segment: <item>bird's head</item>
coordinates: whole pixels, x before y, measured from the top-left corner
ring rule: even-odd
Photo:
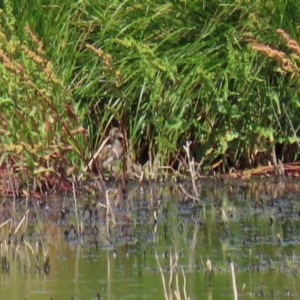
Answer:
[[[110,130],[109,134],[110,138],[112,141],[115,140],[119,140],[124,138],[124,137],[119,128],[115,127],[114,127]]]

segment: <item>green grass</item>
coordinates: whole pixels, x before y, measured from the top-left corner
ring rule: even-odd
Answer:
[[[264,58],[257,55],[247,46],[247,38],[251,35],[258,38],[268,37],[272,42],[278,43],[274,34],[275,28],[280,27],[290,16],[285,14],[293,12],[284,6],[280,12],[276,4],[267,6],[256,2],[250,4],[232,2],[226,5],[221,2],[202,7],[193,2],[172,4],[146,2],[142,4],[135,4],[130,1],[115,1],[111,4],[96,5],[95,1],[87,1],[82,11],[82,20],[76,22],[75,26],[86,33],[84,42],[90,43],[112,57],[112,69],[107,70],[105,64],[88,51],[84,51],[78,56],[79,64],[85,68],[77,70],[82,86],[75,91],[76,97],[96,110],[96,124],[103,128],[113,119],[128,131],[130,138],[130,153],[133,158],[156,161],[158,165],[168,165],[176,162],[178,156],[183,154],[182,146],[188,138],[193,141],[193,153],[198,161],[204,156],[206,165],[211,165],[216,159],[225,157],[235,166],[248,166],[259,161],[255,154],[259,152],[269,152],[273,145],[287,137],[292,137],[291,129],[285,121],[285,115],[274,109],[274,100],[283,98],[289,89],[286,85],[287,77],[274,73],[274,67],[267,63]],[[270,18],[270,11],[282,16],[276,22]]]

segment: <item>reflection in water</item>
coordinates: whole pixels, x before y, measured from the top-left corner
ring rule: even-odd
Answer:
[[[299,184],[296,180],[206,183],[199,184],[199,202],[188,198],[186,194],[192,194],[192,187],[185,185],[185,192],[174,184],[135,186],[128,188],[125,198],[120,189],[110,189],[105,196],[78,196],[78,216],[75,209],[73,195],[32,201],[3,199],[0,211],[1,252],[0,295],[6,295],[8,299],[111,299],[163,299],[165,294],[172,295],[175,300],[175,292],[180,293],[182,300],[185,296],[194,299],[233,299],[233,294],[230,267],[230,262],[234,262],[238,294],[241,298],[266,297],[272,299],[280,299],[284,297],[300,297],[300,288],[296,283],[300,262],[300,249],[299,244],[300,220]],[[16,204],[16,214],[12,208]],[[49,257],[48,265],[44,268]]]

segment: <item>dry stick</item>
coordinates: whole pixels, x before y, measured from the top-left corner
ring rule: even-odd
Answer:
[[[165,279],[162,268],[159,262],[158,256],[156,250],[155,251],[155,257],[158,265],[162,280],[164,292],[165,299],[168,300],[169,300],[170,297],[169,296],[167,292],[166,284]]]
[[[16,197],[13,183],[10,173],[9,174],[9,184],[11,185],[13,196],[13,210],[15,213],[16,209]]]
[[[44,244],[40,228],[38,230],[39,241],[36,241],[36,253],[38,253],[39,245],[40,242],[43,252],[44,261],[45,261],[48,254],[48,248],[47,250]],[[28,220],[28,216],[27,214],[26,225],[27,227]],[[41,222],[40,221],[38,217],[38,216],[37,214],[38,221],[37,219],[37,223]],[[28,205],[29,204],[26,204],[26,208]],[[26,201],[28,198],[27,196]],[[28,210],[29,212],[29,209]]]
[[[106,191],[106,227],[108,238],[109,236],[109,214],[110,212],[112,223],[113,221],[113,226],[117,225],[116,224],[116,220],[110,203],[108,195],[109,191],[107,189]]]
[[[24,241],[25,248],[25,252],[27,260],[29,270],[31,268],[31,264],[29,255],[27,247],[27,243],[28,242]],[[20,248],[18,244],[17,248],[18,246],[18,252]]]
[[[186,283],[186,278],[183,266],[180,268],[182,269],[183,281],[183,287],[184,299],[187,300],[190,298],[188,296],[187,298]]]
[[[177,271],[176,272],[176,277],[175,275],[176,283],[176,290],[174,290],[175,298],[179,300],[183,298],[182,297],[180,292],[179,283],[179,276]],[[182,290],[183,290],[184,299],[186,300],[190,299],[187,297],[186,288],[186,278],[185,274],[184,269],[182,266],[181,268],[183,279],[183,286]],[[174,263],[172,263],[173,267],[171,268],[172,272],[171,270],[172,273],[175,267],[177,270],[178,265],[178,255],[175,250],[174,255]],[[172,257],[172,261],[173,259],[173,255],[171,255]],[[171,261],[171,258],[170,259]]]
[[[176,299],[180,300],[181,298],[179,287],[179,280],[177,272],[176,275],[176,290],[174,292]]]
[[[14,236],[16,234],[21,226],[27,219],[29,211],[29,209],[27,209],[27,210],[20,222],[14,232]]]
[[[192,195],[187,192],[186,191],[183,187],[182,184],[179,184],[180,189],[182,190],[185,195],[194,200],[198,202],[200,202],[199,198],[196,197]]]
[[[201,160],[199,164],[198,162],[198,166],[196,172],[197,173],[199,173],[203,164],[204,160],[204,158],[203,156]]]
[[[75,185],[75,181],[73,177],[72,184],[73,195],[75,210],[75,215],[77,227],[77,234],[80,234],[79,227],[78,212],[77,200],[76,196]]]
[[[38,253],[39,243],[40,242],[42,247],[43,252],[43,256],[44,260],[45,261],[48,254],[48,249],[46,249],[42,240],[41,234],[39,232],[40,237],[40,241],[39,242],[36,242],[36,253]]]
[[[5,256],[3,254],[5,250],[5,245],[6,243],[4,239],[0,245],[0,257],[1,257]]]
[[[109,200],[108,195],[108,191],[107,189],[105,194],[106,196],[106,228],[108,238],[110,236],[109,233]]]
[[[221,210],[222,218],[222,220],[224,224],[228,224],[229,222],[225,211],[223,207]]]
[[[39,265],[37,257],[35,252],[31,245],[25,240],[24,239],[24,243],[27,249],[28,247],[31,251],[33,255],[33,256],[35,259],[36,266],[39,267]],[[27,252],[26,250],[28,262],[28,263],[30,267],[30,260]]]
[[[212,263],[210,259],[207,259],[206,264],[206,273],[208,277],[208,284],[211,285],[212,276],[213,270]]]
[[[171,294],[172,285],[173,279],[174,268],[175,262],[173,264],[173,257],[171,249],[171,246],[170,249],[170,273],[169,284],[168,289],[169,287],[169,294]]]
[[[107,137],[102,143],[96,152],[93,156],[92,158],[84,169],[83,171],[84,172],[79,175],[78,180],[82,180],[80,179],[82,178],[84,173],[88,171],[90,168],[91,170],[92,165],[106,144],[109,139],[109,137]]]
[[[25,221],[23,233],[25,232],[28,225],[28,215],[30,210],[27,208],[26,212],[26,216]]]
[[[232,263],[231,261],[230,265],[232,277],[232,282],[234,294],[234,300],[238,300],[238,295],[236,283],[235,273],[233,261]]]
[[[181,300],[182,299],[179,287],[179,276],[177,271],[176,273],[176,290],[174,292],[175,295],[178,300]],[[184,293],[185,295],[185,292]]]
[[[187,141],[185,146],[183,146],[184,149],[187,155],[189,167],[191,178],[193,186],[193,189],[196,196],[197,198],[199,195],[198,190],[196,184],[195,178],[196,178],[195,166],[194,162],[194,158],[191,159],[190,150],[191,141]]]
[[[5,255],[8,251],[8,247],[6,239],[0,244],[0,253],[1,257]]]
[[[5,226],[6,224],[10,223],[10,230],[12,226],[12,219],[10,218],[4,222],[0,224],[0,228]]]

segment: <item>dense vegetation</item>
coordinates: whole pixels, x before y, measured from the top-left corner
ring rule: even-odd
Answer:
[[[300,2],[280,0],[267,2],[250,0],[212,1],[98,1],[94,0],[78,1],[48,1],[36,0],[34,5],[24,2],[6,0],[1,4],[0,59],[0,111],[0,167],[7,169],[11,168],[26,178],[44,180],[78,174],[87,164],[112,126],[119,126],[126,136],[128,173],[134,172],[133,165],[146,164],[155,175],[162,166],[183,170],[187,165],[187,154],[183,147],[188,140],[192,141],[190,148],[191,156],[200,164],[199,171],[204,174],[211,169],[225,171],[230,167],[243,168],[267,163],[273,151],[284,162],[297,160],[299,121],[299,75],[297,64],[300,56],[275,33],[278,28],[282,29],[295,39],[299,34]],[[258,49],[260,44],[267,44],[286,53],[285,59],[293,66],[292,70],[284,68],[284,62]]]

